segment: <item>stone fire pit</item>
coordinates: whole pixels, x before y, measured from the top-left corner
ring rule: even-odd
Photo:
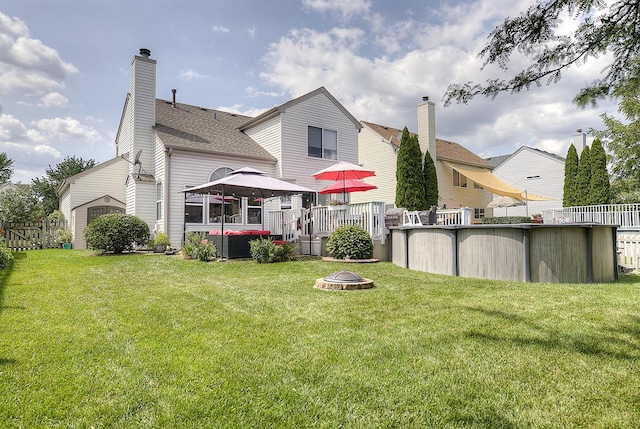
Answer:
[[[374,286],[373,280],[364,278],[357,274],[349,271],[338,271],[340,272],[335,272],[326,277],[317,279],[314,287],[317,288],[327,290],[351,290],[368,289]]]

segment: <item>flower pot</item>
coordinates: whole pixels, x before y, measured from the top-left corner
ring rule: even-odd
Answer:
[[[154,249],[154,253],[164,253],[166,250],[167,245],[155,245]]]

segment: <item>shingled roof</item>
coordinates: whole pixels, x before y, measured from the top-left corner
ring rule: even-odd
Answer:
[[[436,139],[436,156],[438,160],[445,160],[467,164],[487,168],[493,168],[490,163],[462,146],[456,143],[440,139]],[[395,146],[399,148],[402,130],[376,124],[369,122],[363,121],[363,123],[381,136]],[[419,136],[414,133],[409,133],[413,136]]]
[[[277,160],[262,147],[244,133],[237,129],[242,125],[253,118],[247,116],[180,103],[176,103],[174,107],[171,101],[156,99],[156,124],[154,130],[166,148],[180,149],[215,154],[221,154],[254,159],[261,159],[275,162]]]

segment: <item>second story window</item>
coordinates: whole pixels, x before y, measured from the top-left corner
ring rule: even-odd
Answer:
[[[311,157],[333,160],[337,160],[337,131],[320,128],[316,127],[308,126],[308,156]]]
[[[453,186],[456,187],[467,187],[467,180],[466,176],[463,175],[458,172],[459,171],[453,170]]]

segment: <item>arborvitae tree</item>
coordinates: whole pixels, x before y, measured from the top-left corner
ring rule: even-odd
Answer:
[[[572,143],[569,147],[565,161],[564,178],[563,201],[563,207],[569,207],[577,205],[576,202],[576,183],[579,165],[579,160],[575,146]]]
[[[416,210],[424,210],[427,206],[425,199],[425,193],[424,176],[422,170],[422,156],[417,138],[410,135],[406,127],[402,131],[402,136],[397,158],[396,179],[397,179],[396,190],[396,197],[395,202],[397,207],[401,207],[411,211]]]
[[[591,164],[590,191],[590,205],[611,204],[611,196],[610,179],[607,167],[607,159],[606,154],[600,140],[596,138],[591,145],[591,150],[590,154]]]
[[[590,194],[591,168],[590,149],[587,145],[583,150],[580,156],[578,172],[576,179],[576,196],[575,205],[580,206],[589,205],[590,201],[589,192]]]
[[[424,176],[425,180],[425,198],[427,207],[436,206],[438,205],[438,182],[435,164],[431,156],[429,151],[426,151],[424,158],[423,169]]]

